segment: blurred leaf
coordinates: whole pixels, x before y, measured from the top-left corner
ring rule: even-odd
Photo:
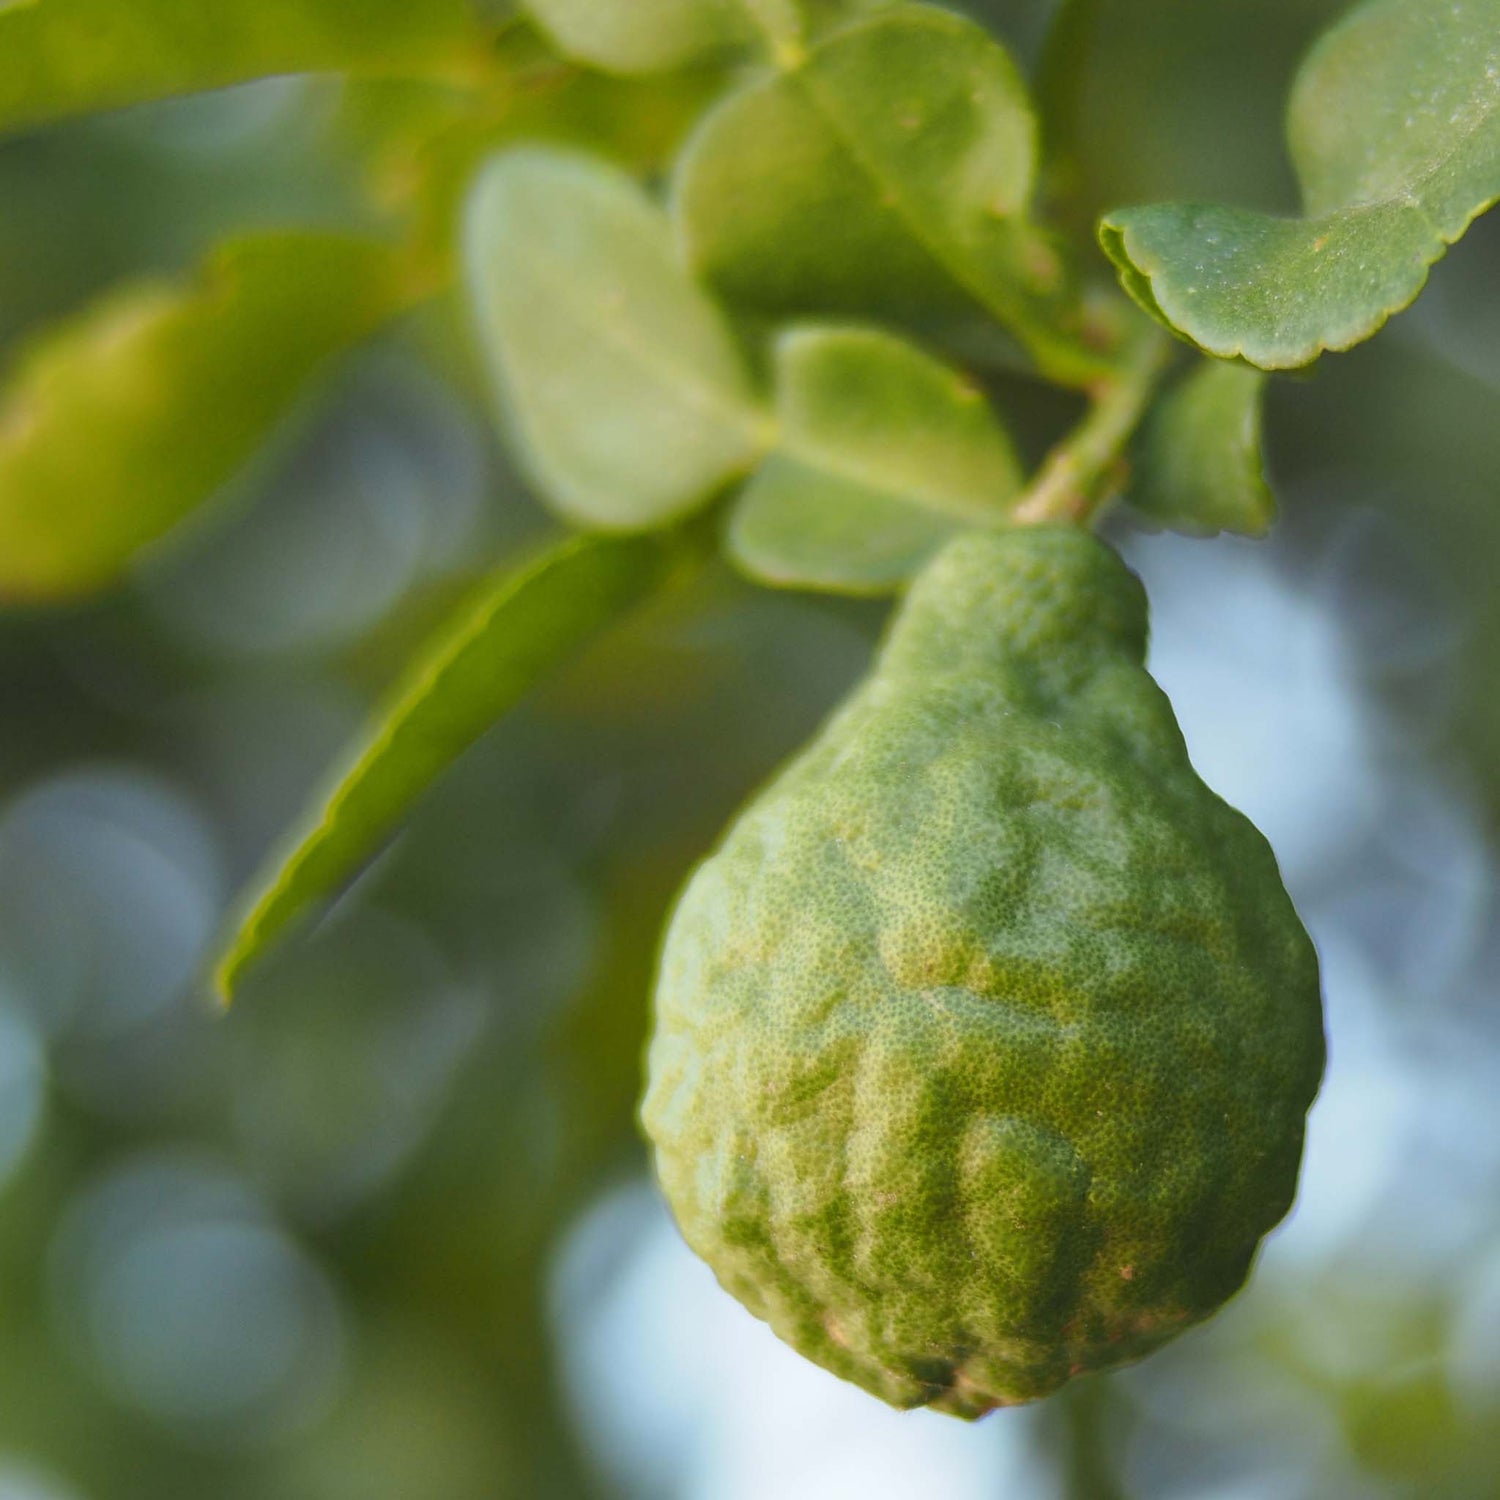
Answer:
[[[871,329],[807,327],[784,334],[775,351],[779,450],[748,485],[737,503],[728,539],[731,555],[748,574],[766,582],[862,592],[882,592],[903,582],[942,542],[966,525],[995,524],[1022,484],[1012,444],[982,394],[959,373],[895,337]]]
[[[302,913],[334,895],[384,843],[421,793],[534,685],[623,613],[658,588],[689,554],[691,546],[680,532],[628,538],[571,537],[522,568],[500,573],[415,662],[376,717],[369,738],[280,855],[271,862],[217,964],[214,979],[218,994],[227,1004],[246,971]]]
[[[964,529],[964,523],[914,505],[899,496],[872,489],[829,472],[780,456],[768,461],[747,488],[735,510],[727,540],[729,555],[748,576],[767,584],[855,594],[882,594],[899,588],[949,539]]]
[[[1096,37],[1105,0],[1059,0],[1052,10],[1033,84],[1046,147],[1045,156],[1049,206],[1056,213],[1060,200],[1074,193],[1078,184],[1078,132],[1081,101],[1088,82],[1087,60]]]
[[[702,67],[647,79],[619,78],[552,60],[477,96],[429,88],[430,111],[392,131],[381,105],[389,91],[407,86],[384,81],[362,85],[360,103],[385,131],[376,143],[376,187],[383,201],[414,216],[417,243],[441,262],[454,253],[462,206],[480,165],[498,150],[516,143],[558,143],[599,153],[635,172],[656,172],[669,160],[692,123],[722,87],[722,77],[714,68]]]
[[[1263,372],[1237,363],[1205,360],[1161,399],[1150,416],[1140,440],[1129,498],[1132,507],[1153,522],[1187,534],[1210,535],[1223,531],[1250,536],[1264,536],[1274,520],[1275,503],[1264,477],[1261,438],[1262,403],[1268,378]]]
[[[57,119],[283,73],[337,70],[456,73],[481,56],[485,33],[467,0],[199,0],[35,0],[18,8],[0,9],[0,133]]]
[[[394,251],[378,243],[322,233],[281,232],[250,235],[225,243],[188,286],[149,280],[133,283],[45,335],[25,354],[0,396],[0,600],[42,601],[77,595],[110,583],[138,551],[207,500],[252,456],[327,360],[370,332],[409,297]]]
[[[752,464],[767,442],[767,420],[755,401],[741,355],[718,309],[677,263],[666,219],[631,179],[613,167],[578,153],[533,146],[506,153],[485,170],[471,199],[466,232],[468,278],[484,349],[505,402],[522,461],[556,510],[580,523],[614,530],[655,526],[698,507],[729,478]]]
[[[527,0],[528,8],[566,54],[605,70],[627,73],[662,71],[699,60],[703,56],[760,40],[777,53],[796,50],[801,44],[803,23],[796,0]]]
[[[1041,368],[1073,383],[1098,373],[1098,360],[1077,349],[1059,326],[1063,268],[1053,250],[1024,220],[1035,171],[1036,127],[1022,77],[1007,52],[974,23],[945,10],[913,5],[882,13],[835,33],[812,50],[801,68],[755,80],[712,111],[684,150],[675,187],[675,211],[692,263],[728,295],[764,312],[870,314],[931,324],[972,318],[977,303],[1020,339]]]
[[[597,68],[624,74],[657,72],[679,67],[734,49],[759,45],[782,66],[798,66],[810,29],[819,22],[877,8],[887,0],[527,0],[527,7],[564,53]]]
[[[1166,204],[1111,213],[1100,226],[1101,240],[1132,296],[1157,318],[1209,352],[1275,369],[1305,365],[1325,350],[1344,350],[1366,339],[1419,294],[1431,265],[1500,194],[1500,0],[1453,0],[1438,7],[1423,0],[1368,0],[1327,33],[1309,56],[1297,80],[1289,110],[1290,141],[1308,217],[1290,220],[1216,205]]]

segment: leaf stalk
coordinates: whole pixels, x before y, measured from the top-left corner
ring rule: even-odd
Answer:
[[[1128,445],[1150,405],[1159,382],[1170,361],[1172,342],[1155,327],[1142,327],[1119,369],[1098,381],[1092,389],[1089,409],[1076,427],[1048,455],[1031,486],[1020,498],[1012,513],[1013,523],[1021,525],[1071,524],[1090,526],[1122,488]]]

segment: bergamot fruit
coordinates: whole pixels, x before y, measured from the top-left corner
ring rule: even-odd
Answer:
[[[1324,1051],[1316,957],[1261,834],[1198,780],[1166,697],[1145,671],[1146,601],[1139,583],[1107,547],[1081,531],[1035,527],[953,541],[914,584],[871,674],[815,740],[747,809],[687,885],[662,953],[644,1116],[661,1183],[684,1235],[730,1292],[804,1355],[899,1407],[927,1405],[965,1417],[1049,1394],[1072,1376],[1135,1360],[1214,1311],[1243,1284],[1260,1239],[1289,1209]]]

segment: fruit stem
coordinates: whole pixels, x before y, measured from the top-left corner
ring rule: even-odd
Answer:
[[[1112,1408],[1117,1400],[1105,1378],[1093,1376],[1071,1384],[1061,1395],[1057,1405],[1064,1427],[1059,1434],[1065,1493],[1069,1500],[1124,1500],[1124,1491],[1118,1478],[1110,1449],[1108,1425]]]
[[[1081,421],[1048,455],[1032,484],[1013,509],[1012,522],[1023,525],[1058,524],[1090,525],[1122,488],[1126,466],[1125,449],[1149,406],[1173,348],[1168,338],[1156,327],[1143,325],[1118,369],[1097,381],[1090,391],[1090,407]]]

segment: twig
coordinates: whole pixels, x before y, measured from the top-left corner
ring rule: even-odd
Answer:
[[[1069,435],[1050,452],[1033,483],[1011,513],[1015,524],[1032,525],[1066,523],[1086,526],[1118,489],[1125,462],[1125,449],[1149,406],[1172,349],[1168,338],[1154,327],[1147,327],[1137,336],[1128,359],[1117,372],[1100,380],[1094,388],[1089,411]]]

